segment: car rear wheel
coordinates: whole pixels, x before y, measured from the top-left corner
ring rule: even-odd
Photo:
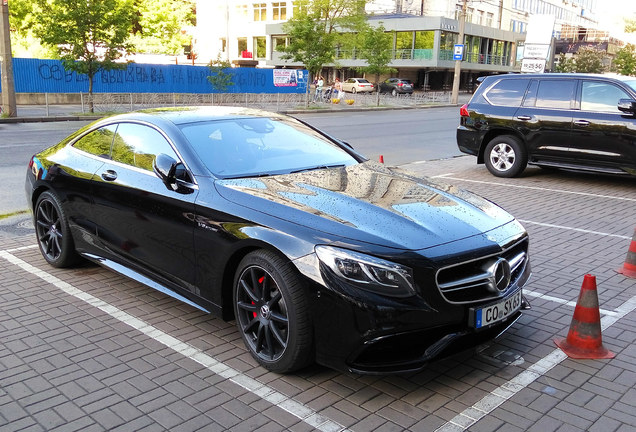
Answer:
[[[392,96],[395,96],[393,97],[397,96],[397,90],[395,89],[394,88],[391,92]]]
[[[36,236],[41,253],[47,262],[52,266],[61,268],[70,266],[74,264],[78,261],[78,257],[74,249],[74,245],[66,217],[61,205],[59,198],[51,192],[47,191],[41,194],[38,198],[35,206],[34,217]]]
[[[494,175],[500,177],[514,177],[519,175],[525,168],[527,164],[527,151],[517,138],[507,135],[503,135],[495,138],[489,142],[485,149],[484,161],[488,170]]]
[[[262,366],[271,371],[279,373],[291,372],[308,365],[313,359],[313,352],[311,332],[311,322],[307,303],[296,271],[286,260],[271,252],[263,250],[257,250],[245,256],[239,265],[234,282],[234,307],[237,324],[242,337],[250,353]]]
[[[355,94],[357,93],[357,91],[356,87],[352,87],[352,93]]]

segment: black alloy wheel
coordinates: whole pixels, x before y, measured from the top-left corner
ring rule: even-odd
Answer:
[[[313,355],[311,340],[310,321],[305,299],[295,271],[284,259],[269,251],[259,250],[249,254],[241,261],[235,278],[234,289],[234,305],[237,324],[246,345],[252,356],[263,366],[269,370],[280,373],[290,372],[302,368],[311,362]]]
[[[73,264],[77,261],[77,257],[64,211],[57,196],[48,191],[41,194],[36,203],[34,217],[37,241],[41,252],[46,261],[51,265],[55,267],[67,267]]]
[[[395,89],[394,88],[391,92],[392,96],[395,96],[393,97],[397,96],[397,90]]]

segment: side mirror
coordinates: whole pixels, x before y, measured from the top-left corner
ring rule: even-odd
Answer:
[[[155,159],[153,163],[153,170],[163,182],[167,185],[171,185],[176,183],[176,178],[175,173],[178,162],[171,157],[165,154],[161,153]]]
[[[627,114],[634,115],[636,114],[636,101],[631,99],[620,99],[618,103],[617,108],[622,112]]]

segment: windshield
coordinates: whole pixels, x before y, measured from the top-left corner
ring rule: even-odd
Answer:
[[[370,82],[366,79],[358,79],[358,82],[361,83],[368,83]]]
[[[345,166],[358,163],[354,157],[327,138],[296,120],[287,118],[248,117],[207,121],[180,125],[180,128],[202,161],[215,176],[222,178],[250,177],[277,174],[282,174],[311,169],[336,166]]]

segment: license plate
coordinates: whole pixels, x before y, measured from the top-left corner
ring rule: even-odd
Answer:
[[[522,297],[520,289],[517,292],[499,302],[477,309],[470,309],[474,318],[473,324],[475,329],[483,328],[504,320],[516,312],[521,308]]]

